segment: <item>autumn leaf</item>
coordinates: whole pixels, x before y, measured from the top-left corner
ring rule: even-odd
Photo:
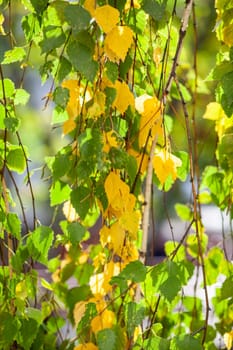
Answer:
[[[100,230],[100,241],[103,247],[107,245],[110,250],[112,249],[114,253],[119,255],[121,254],[121,250],[123,246],[125,238],[125,231],[121,224],[118,221],[114,223],[109,227],[105,226]]]
[[[92,331],[96,334],[98,332],[103,329],[107,328],[111,328],[115,322],[115,315],[113,311],[105,309],[100,315],[98,315],[92,319],[91,324]]]
[[[139,146],[142,147],[146,144],[149,134],[153,139],[157,135],[163,135],[162,123],[161,104],[159,100],[155,97],[152,97],[146,94],[143,95],[135,99],[135,107],[137,111],[141,114],[140,124],[139,137]]]
[[[109,283],[112,277],[120,273],[120,267],[118,263],[114,263],[113,261],[108,262],[110,263],[105,264],[103,272],[92,275],[90,279],[90,287],[93,294],[94,295],[105,295],[112,290],[112,286]]]
[[[75,323],[76,327],[80,321],[85,313],[87,302],[85,301],[79,301],[81,302],[76,303],[73,310],[73,315]]]
[[[122,114],[127,110],[128,106],[130,106],[134,107],[134,98],[133,94],[130,90],[128,86],[125,82],[116,81],[115,85],[114,83],[114,87],[116,90],[116,97],[114,101],[112,106],[117,108],[120,113]]]
[[[224,342],[226,346],[227,350],[231,350],[232,349],[233,341],[233,331],[231,331],[229,332],[224,334],[223,339],[224,337]]]
[[[162,184],[163,186],[167,179],[171,174],[173,181],[177,178],[177,167],[181,166],[182,165],[181,160],[165,150],[162,150],[154,156],[153,161],[153,165],[154,171],[158,178],[161,184]]]
[[[103,139],[104,143],[103,150],[105,153],[109,153],[110,149],[113,147],[118,147],[118,143],[117,141],[113,130],[108,131],[110,132],[104,132],[103,135]]]
[[[84,7],[91,15],[93,17],[95,16],[96,4],[96,0],[85,0],[84,3],[83,7],[84,5]]]
[[[89,115],[87,116],[95,119],[102,115],[105,111],[105,106],[106,96],[103,92],[99,91],[97,91],[94,96],[93,104],[89,107],[87,113]]]
[[[63,127],[63,131],[64,135],[68,134],[69,133],[76,128],[76,124],[75,120],[81,112],[82,109],[84,113],[84,104],[91,99],[91,96],[90,91],[83,86],[79,84],[80,83],[76,80],[72,79],[71,80],[67,80],[62,83],[62,87],[68,89],[69,91],[69,100],[66,109],[69,116],[69,119],[64,123]]]
[[[98,347],[94,344],[89,342],[84,344],[80,344],[77,346],[75,346],[74,350],[98,350]]]
[[[118,10],[115,8],[109,5],[103,5],[105,6],[98,7],[95,11],[94,16],[96,20],[96,21],[101,28],[106,33],[110,32],[117,24],[119,21],[120,14]]]
[[[105,52],[109,59],[114,62],[118,62],[120,60],[124,61],[127,53],[133,42],[133,32],[129,27],[125,26],[115,26],[111,31],[107,33],[105,40],[104,47]]]
[[[127,212],[122,215],[119,220],[119,223],[121,227],[125,230],[127,230],[130,234],[131,239],[136,240],[137,238],[137,234],[139,227],[140,213],[137,211],[133,211],[131,212]]]
[[[63,205],[63,213],[68,221],[71,222],[78,221],[76,220],[80,217],[79,216],[76,211],[72,205],[70,201],[66,201]]]
[[[129,194],[129,186],[123,181],[120,178],[115,172],[110,172],[105,181],[105,182],[104,186],[108,201],[109,205],[111,205],[114,209],[118,210],[122,210],[124,206],[124,202],[127,197]]]

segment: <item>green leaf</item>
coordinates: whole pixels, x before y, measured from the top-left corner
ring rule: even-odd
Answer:
[[[71,202],[76,211],[79,215],[82,220],[84,220],[87,214],[90,207],[90,190],[86,187],[83,186],[79,186],[71,192]]]
[[[142,7],[146,13],[150,15],[154,20],[159,21],[163,19],[165,12],[166,8],[167,0],[160,1],[152,0],[144,0],[142,6]]]
[[[53,110],[52,118],[52,122],[53,126],[55,124],[65,123],[64,122],[69,119],[69,117],[67,111],[60,107],[61,106],[56,106]]]
[[[20,148],[10,149],[9,151],[6,158],[8,168],[11,170],[15,171],[18,173],[23,173],[26,167],[26,161],[24,153],[22,149]]]
[[[53,26],[51,25],[47,27],[46,28],[44,35],[44,39],[40,42],[42,53],[47,53],[55,49],[60,47],[65,43],[66,37],[62,29],[59,27]]]
[[[44,264],[47,264],[48,260],[48,253],[53,241],[53,232],[49,227],[43,226],[41,226],[31,233],[27,240],[27,245],[29,252],[34,260],[36,260]]]
[[[52,186],[50,190],[50,200],[51,206],[54,206],[60,204],[69,199],[70,194],[71,190],[68,184],[65,183],[61,181],[56,181]]]
[[[68,155],[66,154],[62,154],[58,153],[55,158],[53,165],[52,164],[53,170],[53,176],[54,180],[57,180],[64,176],[69,170],[70,166],[70,160]]]
[[[170,350],[182,350],[186,349],[191,350],[201,350],[203,349],[201,343],[195,338],[190,335],[179,335],[181,336],[174,337],[171,341]]]
[[[221,99],[221,103],[225,112],[229,118],[233,113],[233,94],[232,87],[233,75],[233,71],[224,75],[221,80],[222,88],[224,93],[223,94]]]
[[[42,14],[46,9],[48,5],[49,1],[47,0],[30,0],[31,3],[37,14]]]
[[[16,89],[15,93],[14,102],[15,105],[21,104],[22,105],[26,105],[30,97],[30,95],[26,90],[19,88],[21,89]]]
[[[4,61],[3,59],[2,64],[10,64],[16,62],[20,61],[19,62],[23,60],[26,54],[24,49],[21,47],[15,47],[11,50],[5,51],[4,57]]]
[[[112,62],[108,61],[105,66],[107,71],[106,72],[108,79],[114,84],[118,77],[118,65]]]
[[[20,334],[20,338],[18,342],[25,350],[30,350],[33,342],[37,335],[37,333],[39,326],[38,322],[34,319],[32,318],[28,318],[30,319],[22,319],[21,322]]]
[[[166,339],[160,337],[156,335],[153,335],[153,337],[150,337],[148,340],[147,338],[143,344],[146,350],[156,350],[154,349],[163,350],[170,350],[170,341]]]
[[[63,108],[65,108],[69,100],[69,90],[65,88],[58,86],[55,90],[53,94],[53,99],[55,103],[59,106]]]
[[[9,79],[4,79],[2,83],[1,81],[0,88],[0,99],[9,98],[13,96],[15,89],[14,83]]]
[[[41,310],[31,307],[27,307],[26,311],[25,309],[25,314],[30,318],[34,320],[39,324],[41,324],[43,319],[42,317],[42,313]]]
[[[75,287],[70,289],[67,293],[66,302],[70,310],[73,311],[75,304],[80,301],[87,300],[91,295],[91,291],[89,286],[87,285],[83,285],[85,286]]]
[[[8,349],[11,344],[12,346],[12,343],[16,336],[20,326],[18,319],[14,316],[7,312],[1,312],[0,315],[0,321],[1,319],[0,326],[0,348],[4,349]]]
[[[145,312],[146,312],[145,308],[134,302],[129,302],[124,306],[124,310],[126,322],[126,328],[127,330],[128,338],[130,338],[134,335],[135,327],[136,327],[141,324],[145,317]]]
[[[8,131],[13,132],[17,131],[19,129],[20,123],[19,119],[15,117],[8,117],[6,118],[5,118],[3,122],[4,122],[4,129],[5,127]]]
[[[93,82],[98,70],[98,63],[92,59],[93,52],[86,46],[82,44],[81,44],[77,41],[73,41],[68,44],[67,51],[68,56],[71,62],[75,69],[76,70],[82,74],[89,80]]]
[[[180,290],[182,286],[181,282],[180,281],[176,276],[172,275],[171,274],[160,286],[160,291],[163,296],[170,302],[174,299]]]
[[[89,333],[90,329],[89,327],[90,327],[91,320],[98,314],[96,308],[96,304],[94,303],[88,303],[86,306],[84,315],[77,326],[77,332],[78,334],[82,333],[84,335]]]
[[[69,237],[70,242],[74,245],[79,243],[80,242],[81,242],[84,237],[86,232],[86,228],[82,226],[79,222],[73,222],[75,223],[70,223],[67,225],[67,229]]]
[[[187,152],[183,151],[178,151],[180,152],[175,152],[175,155],[182,160],[182,164],[181,166],[177,168],[177,176],[181,181],[185,181],[186,180],[189,173],[189,157]]]
[[[126,265],[125,267],[118,276],[127,280],[130,280],[135,283],[142,282],[145,280],[147,270],[144,264],[138,260],[135,260]]]
[[[178,248],[177,252],[176,250],[176,255],[174,257],[173,261],[178,262],[179,262],[185,259],[186,255],[185,251],[185,247],[183,245],[179,245],[179,242],[171,241],[166,241],[164,246],[165,252],[168,257]],[[177,247],[179,246],[179,248]]]
[[[193,216],[191,209],[186,205],[180,203],[176,203],[175,206],[176,214],[184,221],[191,221]]]
[[[107,350],[105,349],[112,350],[117,350],[117,340],[116,335],[113,329],[103,329],[97,333],[97,344],[99,349],[102,350]]]
[[[227,278],[224,282],[221,289],[221,300],[229,298],[233,298],[233,276],[231,276]]]
[[[59,61],[59,65],[57,75],[57,77],[60,82],[66,77],[67,77],[70,72],[72,68],[71,64],[66,58],[62,56]]]
[[[65,18],[68,23],[72,28],[75,34],[76,33],[80,31],[84,30],[88,27],[91,20],[91,16],[90,16],[89,12],[79,5],[69,4],[65,9]]]
[[[7,226],[8,232],[14,236],[15,238],[20,239],[21,227],[21,222],[17,215],[18,214],[12,213],[8,213],[7,216]]]

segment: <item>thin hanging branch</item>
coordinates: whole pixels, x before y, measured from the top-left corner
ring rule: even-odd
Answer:
[[[150,151],[148,164],[146,181],[145,188],[145,195],[144,193],[145,204],[143,216],[142,221],[142,226],[143,236],[141,248],[141,261],[145,262],[146,253],[148,244],[149,222],[151,201],[151,191],[153,172],[153,163],[152,165],[155,150],[157,142],[157,135],[153,141]],[[162,97],[163,108],[165,108],[167,100],[167,97],[170,91],[172,82],[176,75],[176,70],[183,43],[186,33],[189,22],[190,15],[192,10],[193,0],[187,0],[183,15],[181,21],[181,25],[179,33],[179,38],[174,58],[173,59],[173,64],[164,90],[163,99]]]

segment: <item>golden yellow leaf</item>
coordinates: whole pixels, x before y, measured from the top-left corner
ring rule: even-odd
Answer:
[[[145,145],[148,140],[149,133],[153,139],[156,135],[160,136],[163,135],[162,122],[162,116],[161,109],[162,109],[160,101],[155,97],[150,96],[145,94],[135,99],[135,105],[136,109],[141,115],[140,123],[139,138],[139,146],[141,147],[145,146]]]
[[[177,178],[177,167],[181,166],[181,160],[165,150],[163,150],[156,154],[153,159],[153,163],[154,171],[162,185],[166,182],[167,179],[171,174],[173,181]]]
[[[103,92],[97,91],[95,94],[93,103],[88,109],[87,114],[88,112],[88,117],[95,118],[97,118],[103,114],[105,110],[105,106],[106,96]]]
[[[94,16],[96,20],[96,21],[101,28],[106,33],[110,32],[117,24],[119,22],[120,12],[115,8],[109,5],[103,5],[105,6],[98,7],[95,11]]]
[[[75,323],[76,327],[80,321],[85,313],[87,302],[85,301],[79,301],[81,302],[76,303],[73,310],[73,315]]]
[[[104,142],[103,150],[105,153],[109,153],[110,149],[113,147],[118,147],[118,143],[117,141],[113,130],[112,130],[108,132],[104,132],[103,134],[103,138]]]
[[[91,276],[90,281],[90,287],[93,294],[94,295],[105,295],[112,290],[112,286],[109,283],[109,282],[113,276],[118,274],[120,270],[119,265],[118,263],[113,263],[115,262],[111,261],[110,262],[104,265],[104,272],[96,274]]]
[[[133,42],[133,32],[129,27],[125,26],[115,26],[111,31],[107,33],[105,40],[104,46],[105,52],[108,57],[111,61],[115,61],[117,62],[120,60],[124,61],[128,51],[131,46]]]
[[[95,16],[96,2],[96,0],[85,0],[84,3],[83,7],[84,5],[84,7],[91,15],[93,17]]]
[[[4,29],[3,24],[5,19],[2,13],[0,13],[0,35],[6,35]]]
[[[89,343],[80,344],[77,346],[75,346],[74,350],[98,350],[99,348],[94,344],[90,342],[87,342]]]
[[[116,97],[114,101],[112,106],[117,108],[119,112],[123,114],[127,109],[129,105],[130,106],[134,107],[134,98],[133,94],[130,90],[128,86],[125,82],[116,81],[115,85],[114,83],[114,87],[116,90]]]
[[[232,349],[233,341],[233,330],[229,332],[224,334],[224,342],[226,346],[227,350],[231,350]]]
[[[110,229],[110,233],[111,241],[110,249],[112,249],[115,254],[121,255],[121,251],[124,244],[125,236],[125,231],[122,227],[119,222],[115,222],[115,223],[111,225]]]
[[[104,187],[107,196],[108,202],[115,210],[121,210],[124,206],[124,202],[130,192],[129,187],[125,182],[120,179],[119,175],[118,175],[114,172],[110,172],[105,181]]]
[[[138,249],[136,248],[135,243],[130,240],[126,240],[126,242],[124,246],[123,247],[121,255],[122,261],[124,262],[124,266],[125,265],[130,262],[133,261],[137,260],[139,257]],[[123,266],[122,267],[123,269]]]
[[[91,327],[93,332],[96,333],[103,329],[107,328],[111,328],[115,322],[115,315],[113,311],[105,309],[100,315],[98,315],[92,319],[91,323]]]
[[[102,267],[106,262],[106,255],[105,253],[101,253],[101,252],[93,258],[93,266],[96,268],[94,269],[98,269],[101,265]]]
[[[89,90],[84,87],[85,86],[80,85],[78,81],[74,79],[70,79],[63,82],[62,85],[63,88],[67,88],[69,91],[69,100],[66,107],[67,112],[69,116],[69,119],[64,123],[63,128],[63,132],[65,135],[75,129],[76,125],[75,119],[77,118],[80,113],[85,111],[84,106],[85,102],[89,101],[91,99],[91,95]]]
[[[138,211],[133,211],[131,212],[127,212],[122,215],[119,220],[119,223],[122,228],[130,233],[130,237],[135,240],[137,239],[137,234],[139,227],[140,216],[140,212]]]

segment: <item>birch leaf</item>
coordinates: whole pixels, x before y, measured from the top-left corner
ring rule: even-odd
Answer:
[[[133,33],[131,29],[129,27],[125,26],[115,26],[111,31],[107,33],[105,40],[105,52],[108,57],[111,61],[117,61],[121,60],[124,61],[127,53],[133,42]]]
[[[105,33],[107,33],[111,31],[117,24],[119,21],[120,12],[115,8],[109,5],[103,5],[105,6],[98,7],[95,11],[94,16],[98,24],[102,29]]]
[[[128,86],[125,82],[116,81],[115,85],[114,83],[114,87],[116,90],[116,97],[113,103],[113,107],[116,107],[122,115],[126,111],[128,107],[129,106],[134,106],[134,97]]]

